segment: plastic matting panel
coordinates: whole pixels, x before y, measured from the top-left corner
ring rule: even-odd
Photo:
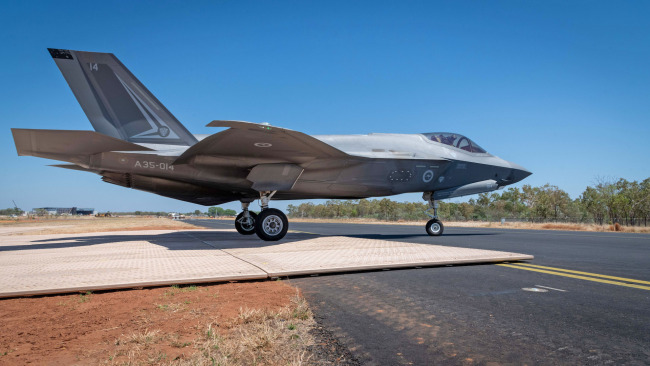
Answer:
[[[0,245],[0,297],[91,290],[126,288],[183,283],[190,283],[267,278],[267,274],[258,268],[201,242],[182,233],[162,232],[141,233],[125,232],[107,233],[25,236],[3,236]]]
[[[280,242],[264,242],[253,236],[242,236],[232,230],[204,230],[200,231],[153,231],[42,235],[0,235],[0,297],[177,284],[259,279],[280,276],[436,265],[509,261],[533,259],[528,255],[505,252],[337,236],[332,237],[294,234]]]
[[[529,255],[506,252],[412,243],[344,237],[320,237],[313,239],[257,248],[226,249],[225,251],[261,268],[271,276],[291,275],[368,270],[373,269],[439,265],[511,261],[534,259]]]

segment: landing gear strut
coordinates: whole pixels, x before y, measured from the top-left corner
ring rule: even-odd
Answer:
[[[423,199],[428,202],[430,207],[425,213],[432,218],[428,221],[425,227],[428,235],[433,236],[441,236],[444,230],[444,227],[442,223],[438,218],[437,211],[438,207],[438,203],[434,200],[433,196],[433,192],[424,192]],[[433,216],[428,212],[433,208]]]
[[[255,220],[255,232],[261,240],[270,241],[276,241],[282,239],[286,234],[288,230],[288,220],[286,216],[282,211],[268,207],[270,199],[277,191],[265,191],[260,193],[260,205],[262,210]]]

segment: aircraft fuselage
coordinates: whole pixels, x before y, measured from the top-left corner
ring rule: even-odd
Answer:
[[[521,167],[489,154],[474,154],[428,141],[421,134],[370,134],[366,135],[330,135],[314,137],[350,155],[349,159],[316,159],[300,164],[304,170],[290,191],[278,191],[274,199],[347,198],[361,198],[393,195],[402,193],[431,191],[438,192],[474,183],[486,181],[485,192],[524,178],[528,173]],[[92,156],[88,169],[103,175],[111,175],[111,182],[138,189],[148,190],[149,186],[138,186],[138,181],[145,181],[149,178],[159,178],[157,186],[168,184],[172,186],[177,182],[183,182],[198,186],[203,193],[212,189],[221,193],[226,192],[235,199],[239,197],[258,197],[258,192],[251,188],[251,182],[247,180],[248,171],[240,169],[249,165],[244,159],[214,159],[196,160],[189,164],[173,164],[182,150],[161,156],[155,152],[148,153],[128,152],[106,152]],[[491,180],[495,185],[488,185]]]

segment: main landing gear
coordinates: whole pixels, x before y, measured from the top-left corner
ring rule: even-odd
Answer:
[[[425,227],[428,235],[433,236],[439,236],[443,234],[444,228],[443,224],[438,218],[437,214],[438,204],[433,198],[433,192],[424,192],[423,199],[428,202],[430,207],[425,213],[432,218],[428,221]],[[428,212],[433,208],[433,216]]]
[[[242,202],[242,212],[236,217],[235,222],[235,227],[238,232],[243,235],[251,235],[255,233],[255,224],[258,215],[253,212],[250,212],[248,209],[250,202]]]
[[[260,203],[262,210],[258,215],[248,210],[250,202],[242,201],[242,211],[237,217],[235,221],[235,227],[240,234],[246,235],[250,235],[254,233],[260,238],[266,241],[276,241],[282,239],[286,234],[288,230],[288,220],[285,214],[281,211],[277,209],[268,208],[269,201],[276,192],[265,191],[260,193]]]

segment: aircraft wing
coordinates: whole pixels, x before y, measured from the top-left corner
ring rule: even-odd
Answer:
[[[245,161],[250,166],[266,163],[290,163],[301,164],[319,158],[345,158],[351,156],[315,138],[300,132],[268,125],[239,121],[223,121],[217,120],[208,124],[209,127],[231,127],[227,130],[211,135],[187,149],[173,164],[182,164],[190,162],[194,158],[200,156],[208,156],[234,158]]]

